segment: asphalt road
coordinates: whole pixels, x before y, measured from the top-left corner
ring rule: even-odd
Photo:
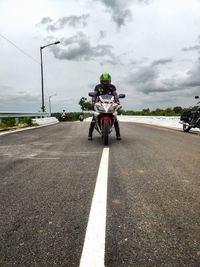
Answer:
[[[121,123],[122,141],[117,141],[112,133],[109,148],[110,153],[109,160],[105,253],[105,266],[109,267],[184,266],[200,266],[200,176],[199,172],[200,160],[200,135],[151,126],[132,123]],[[96,133],[93,141],[88,141],[87,136],[89,124],[76,122],[72,123],[67,122],[51,126],[0,136],[0,266],[49,266],[64,266],[68,267],[79,266],[97,175],[103,148],[101,139]]]

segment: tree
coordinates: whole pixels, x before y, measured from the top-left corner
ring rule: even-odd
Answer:
[[[148,107],[147,109],[143,109],[142,111],[142,115],[149,115],[150,111],[150,109]]]
[[[81,97],[80,101],[79,102],[80,107],[81,105],[81,110],[84,111],[94,110],[93,109],[93,108],[90,102],[86,100],[88,99],[84,97]]]
[[[122,115],[125,114],[125,110],[121,109],[123,108],[121,106],[117,111],[118,115]]]
[[[178,106],[174,107],[173,109],[175,113],[180,115],[181,114],[183,110],[182,107]]]

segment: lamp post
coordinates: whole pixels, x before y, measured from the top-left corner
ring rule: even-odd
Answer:
[[[43,75],[43,64],[42,53],[42,49],[46,48],[47,47],[52,45],[56,45],[60,43],[60,41],[56,41],[58,42],[51,43],[47,45],[43,46],[40,47],[40,51],[41,63],[41,80],[42,96],[42,105],[41,109],[42,107],[42,112],[45,112],[44,99],[44,90]]]
[[[51,117],[51,97],[58,95],[56,94],[52,95],[50,95],[49,98],[49,113]]]

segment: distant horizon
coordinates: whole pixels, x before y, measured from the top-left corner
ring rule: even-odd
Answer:
[[[147,107],[145,107],[141,109],[124,109],[122,104],[122,109],[126,111],[135,111],[137,112],[148,109],[151,111],[155,111],[157,109],[165,110],[169,108],[172,109],[174,109],[176,107],[181,107],[183,109],[188,108],[192,106],[195,106],[195,103],[194,103],[189,106],[179,106],[181,105],[164,107],[156,107],[153,109],[151,109]],[[39,113],[43,111],[39,110],[23,110],[25,111],[20,110],[16,110],[12,109],[14,110],[0,110],[0,114],[1,112],[4,113]],[[94,112],[91,110],[87,111],[83,111],[80,109],[72,110],[68,110],[67,107],[65,108],[61,108],[61,109],[56,111],[52,110],[51,113],[61,113],[64,109],[67,112]],[[44,112],[47,113],[49,113],[49,110],[48,110]]]

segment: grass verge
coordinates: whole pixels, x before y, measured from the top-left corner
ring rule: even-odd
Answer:
[[[31,127],[38,126],[36,123],[32,123],[32,119],[30,118],[24,117],[26,118],[2,118],[0,122],[0,131],[5,131],[18,129],[27,127]]]

